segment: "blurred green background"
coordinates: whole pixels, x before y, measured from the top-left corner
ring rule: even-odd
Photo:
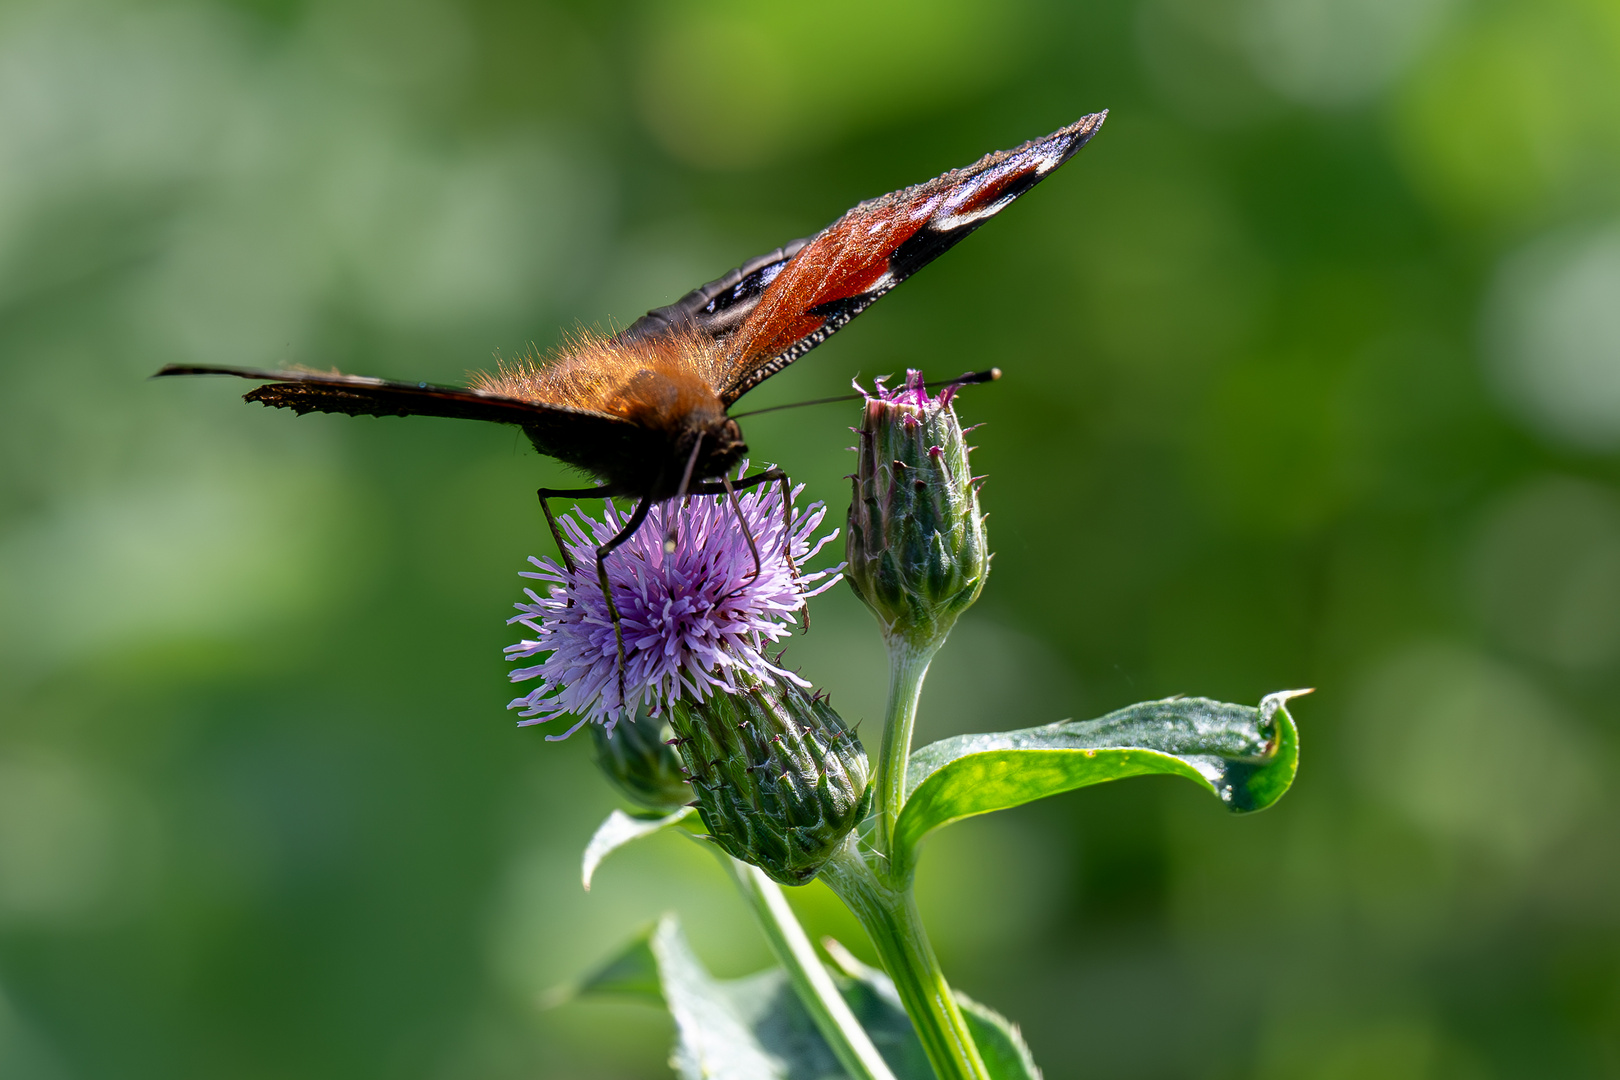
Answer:
[[[853,375],[1004,367],[1004,382],[965,393],[997,556],[989,587],[936,666],[918,737],[1031,725],[1182,692],[1254,704],[1265,691],[1305,685],[1301,780],[1276,810],[1239,820],[1180,780],[1133,780],[956,827],[930,844],[918,888],[952,980],[1020,1021],[1048,1076],[1240,1078],[1620,1077],[1620,438],[1620,6],[1610,0],[1260,0],[542,3],[9,0],[0,14],[0,1075],[10,1078],[667,1077],[668,1019],[642,1005],[538,1003],[663,910],[678,909],[714,970],[737,975],[767,963],[765,948],[709,856],[668,835],[614,857],[588,895],[577,884],[580,847],[615,799],[592,767],[587,739],[555,745],[512,725],[501,653],[525,555],[549,550],[532,489],[571,480],[509,430],[451,422],[302,417],[242,405],[235,382],[144,380],[163,362],[293,363],[447,382],[576,325],[628,319],[873,197],[1110,107],[1099,138],[1038,190],[746,403],[750,407],[838,393]],[[876,744],[884,675],[871,619],[840,588],[789,655]],[[780,461],[843,516],[851,408],[826,405],[747,421],[756,460]],[[858,930],[819,884],[794,894],[808,924],[872,958]]]

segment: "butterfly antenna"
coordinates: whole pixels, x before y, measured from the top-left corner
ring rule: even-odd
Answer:
[[[782,410],[824,404],[861,400],[869,396],[862,393],[850,394],[772,406],[732,415],[733,420]],[[1002,374],[1000,368],[992,368],[982,372],[969,373],[954,379],[924,383],[922,389],[931,390],[948,387],[992,382],[1000,379]]]

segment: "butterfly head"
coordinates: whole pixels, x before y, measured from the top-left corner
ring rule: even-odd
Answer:
[[[716,479],[733,471],[747,456],[748,448],[737,422],[720,411],[696,410],[681,417],[666,459],[670,464],[691,461],[692,467],[689,480],[694,483]],[[680,477],[675,475],[666,467],[653,486],[652,493],[657,498],[674,497],[685,489]]]
[[[741,461],[747,454],[748,448],[737,420],[722,415],[705,436],[705,442],[713,446],[713,450],[708,452],[703,463],[703,476],[720,476]]]

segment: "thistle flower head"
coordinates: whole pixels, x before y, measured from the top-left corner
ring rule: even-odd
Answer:
[[[559,518],[574,570],[548,557],[530,558],[536,569],[520,575],[543,583],[543,595],[530,587],[509,624],[520,623],[535,636],[505,648],[510,661],[546,654],[542,662],[509,672],[514,683],[539,679],[540,686],[510,703],[528,726],[570,715],[578,721],[560,739],[590,721],[611,729],[621,717],[640,709],[656,717],[677,700],[702,701],[717,691],[736,694],[741,676],[769,686],[779,680],[810,685],[767,658],[766,647],[788,635],[795,611],[838,580],[837,570],[794,574],[784,556],[785,544],[800,568],[838,534],[814,538],[826,513],[819,502],[785,519],[780,485],[767,484],[737,494],[738,513],[725,496],[699,496],[657,504],[636,534],[606,557],[606,570],[625,645],[624,700],[620,698],[619,659],[612,620],[597,577],[594,551],[623,528],[628,515],[609,501],[600,521],[578,509]],[[674,523],[676,548],[666,553],[663,540]]]
[[[878,382],[873,393],[866,395],[846,538],[849,583],[878,618],[889,641],[923,648],[938,647],[962,611],[977,599],[988,573],[989,559],[975,483],[970,471],[966,441],[951,404],[957,386],[948,384],[937,396],[930,396],[919,371],[908,371],[903,386],[892,391]]]

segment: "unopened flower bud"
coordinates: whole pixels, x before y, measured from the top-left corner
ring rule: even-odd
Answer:
[[[665,718],[648,716],[639,711],[633,718],[620,720],[611,730],[602,725],[588,725],[596,751],[598,764],[611,782],[633,801],[650,809],[670,812],[692,800],[692,792],[685,779],[681,760],[673,746],[674,732]]]
[[[679,750],[686,764],[700,814],[713,840],[727,853],[757,866],[781,884],[802,885],[811,880],[870,808],[868,761],[858,739],[820,695],[812,695],[784,678],[768,685],[751,679],[738,693],[715,692],[699,702],[681,698],[670,710]]]
[[[908,371],[903,389],[889,391],[880,384],[865,402],[847,531],[847,577],[856,592],[878,618],[889,641],[924,648],[938,646],[961,613],[978,598],[990,565],[976,487],[969,469],[968,448],[951,404],[955,385],[930,398],[919,372]]]

